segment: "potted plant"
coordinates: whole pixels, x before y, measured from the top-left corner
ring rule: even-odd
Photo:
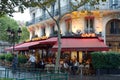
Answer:
[[[0,54],[0,60],[2,60],[2,62],[5,58],[5,54]]]
[[[18,60],[19,66],[23,66],[25,62],[26,64],[27,60],[27,59],[25,55],[21,54],[18,55]]]
[[[6,66],[10,66],[13,59],[14,58],[12,54],[11,53],[7,53],[5,56]]]
[[[5,64],[5,60],[4,62],[5,58],[5,54],[0,54],[0,60],[3,66]]]

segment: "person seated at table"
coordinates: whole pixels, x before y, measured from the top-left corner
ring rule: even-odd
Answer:
[[[69,67],[69,71],[71,74],[71,69],[73,66],[73,60],[71,58],[68,62]]]
[[[79,69],[79,62],[76,60],[75,60],[72,67],[71,68],[72,74],[76,74]]]
[[[65,60],[63,63],[63,68],[65,71],[69,71],[69,66],[67,62]]]
[[[43,69],[44,71],[45,66],[45,62],[42,58],[39,62],[39,68]]]

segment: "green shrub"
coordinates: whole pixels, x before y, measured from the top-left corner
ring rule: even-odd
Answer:
[[[5,60],[11,62],[12,62],[13,58],[13,55],[10,53],[9,53],[5,55]]]
[[[105,54],[107,54],[106,58],[107,56],[108,58],[107,62],[108,64],[108,68],[118,68],[120,65],[120,54],[119,53],[111,52],[110,52]]]
[[[4,60],[5,58],[5,54],[0,54],[0,60]]]
[[[102,63],[103,62],[104,62],[103,58],[104,58],[103,54],[102,56],[100,52],[93,52],[92,54],[91,52],[92,60],[92,64],[94,68],[100,68],[104,66],[105,65],[101,65]]]
[[[18,57],[18,62],[21,63],[26,63],[27,61],[27,59],[25,55],[21,54],[19,54]]]
[[[91,52],[92,60],[92,64],[95,69],[109,69],[114,68],[114,69],[119,67],[120,65],[120,54],[119,53],[111,52],[101,53],[103,52],[93,52],[92,54]]]

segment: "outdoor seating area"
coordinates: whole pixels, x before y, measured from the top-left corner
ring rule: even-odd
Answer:
[[[34,69],[34,68],[42,70],[44,72],[50,73],[55,70],[55,61],[54,59],[56,58],[51,58],[51,57],[40,59],[39,62],[37,61],[34,63],[32,63],[29,61],[30,57],[28,57],[29,55],[28,56],[23,54],[18,54],[18,62],[17,67],[20,68]],[[69,57],[65,57],[65,59],[60,59],[60,61],[59,68],[60,72],[64,73],[66,72],[70,74],[76,75],[81,74],[85,75],[89,75],[93,74],[91,72],[91,66],[88,64],[86,64],[78,62],[76,56],[74,56],[74,59],[70,59]],[[12,54],[4,54],[0,56],[4,57],[2,56],[8,56],[8,60],[7,57],[3,59],[0,60],[1,62],[0,66],[1,65],[2,66],[8,67],[6,68],[10,68],[14,67],[12,66],[13,62],[12,64],[13,60],[12,59],[13,59]],[[11,58],[10,57],[11,55]]]

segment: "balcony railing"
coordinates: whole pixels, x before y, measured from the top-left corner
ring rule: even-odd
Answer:
[[[84,10],[82,9],[89,10],[95,10],[99,8],[99,10],[120,10],[120,2],[119,0],[117,4],[111,4],[110,2],[106,2],[93,6],[95,7],[91,6],[91,8],[89,4],[87,4],[79,8],[79,10]],[[33,19],[32,20],[27,22],[26,26],[27,26],[40,22],[44,20],[48,20],[46,19],[52,18],[47,14],[43,15],[42,15]],[[71,6],[70,5],[66,5],[62,7],[61,8],[61,14],[67,13],[67,12],[71,10]],[[57,8],[54,13],[54,16],[58,16],[59,13]],[[52,13],[52,12],[51,11],[51,13]]]
[[[37,23],[41,21],[46,20],[52,17],[49,16],[49,14],[44,14],[46,15],[42,15],[31,20],[27,22],[26,26],[27,26]],[[61,13],[63,14],[69,11],[70,10],[70,6],[68,5],[65,6],[61,8]],[[54,16],[58,16],[59,13],[57,8],[54,13]]]

